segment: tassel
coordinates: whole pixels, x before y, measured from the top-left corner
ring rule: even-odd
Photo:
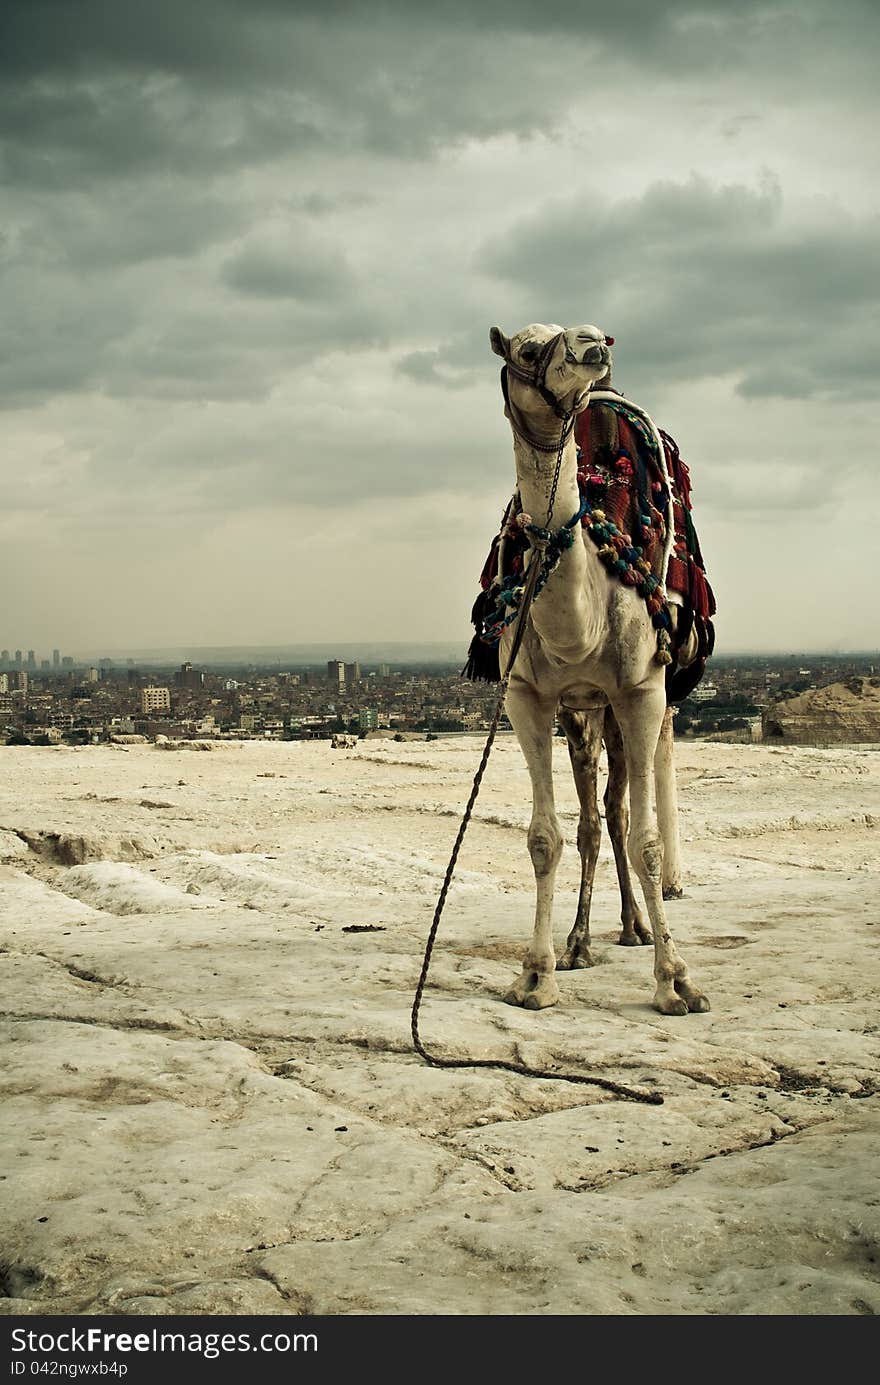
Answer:
[[[657,651],[655,655],[655,659],[658,664],[667,665],[672,663],[672,655],[669,648],[670,642],[668,632],[662,628],[657,635]]]
[[[484,681],[488,683],[500,682],[499,646],[486,644],[477,632],[473,638],[469,647],[467,661],[460,676],[473,681]]]
[[[500,682],[500,667],[498,645],[485,643],[482,637],[486,620],[494,613],[498,599],[497,588],[491,587],[479,593],[474,603],[471,615],[471,620],[475,628],[475,633],[468,650],[468,659],[460,675],[472,681]]]

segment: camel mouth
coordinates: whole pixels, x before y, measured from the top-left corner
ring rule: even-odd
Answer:
[[[585,365],[607,365],[610,361],[610,352],[608,348],[605,344],[596,344],[589,347],[585,350],[581,359],[581,363]]]

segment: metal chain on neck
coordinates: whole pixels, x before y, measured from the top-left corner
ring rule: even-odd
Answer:
[[[604,1078],[537,1068],[499,1058],[451,1058],[429,1052],[420,1038],[419,1015],[439,925],[460,852],[496,736],[511,674],[525,634],[526,624],[541,568],[538,552],[534,550],[523,593],[506,672],[503,677],[489,732],[447,867],[430,928],[411,1014],[411,1032],[414,1049],[425,1062],[434,1067],[450,1069],[487,1068],[504,1070],[521,1076],[536,1077],[598,1087],[622,1099],[653,1105],[663,1104],[663,1095],[626,1086]],[[550,529],[571,411],[564,416],[558,447],[545,528]]]

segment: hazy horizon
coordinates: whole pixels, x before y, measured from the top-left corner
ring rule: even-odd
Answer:
[[[202,646],[118,647],[99,646],[81,651],[62,651],[74,658],[78,664],[97,663],[102,659],[112,659],[115,663],[131,660],[160,665],[188,662],[205,665],[244,662],[320,663],[335,658],[367,664],[394,661],[406,663],[464,663],[466,647],[447,641],[429,642],[336,641],[324,643]],[[880,648],[816,649],[793,648],[725,650],[716,654],[717,661],[745,658],[790,659],[804,658],[880,660]],[[45,652],[35,651],[37,659],[49,657]]]

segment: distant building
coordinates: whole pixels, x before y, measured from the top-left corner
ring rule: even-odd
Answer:
[[[205,678],[204,672],[194,669],[190,662],[185,662],[175,676],[176,685],[185,690],[198,690],[204,686]]]
[[[327,676],[328,682],[336,688],[344,687],[345,679],[345,666],[343,662],[339,660],[329,660],[327,663]]]
[[[99,680],[99,673],[98,669],[94,667],[89,667],[87,675],[87,683],[97,683]]]
[[[36,657],[34,649],[28,650],[27,659],[28,668],[32,669],[36,668]]]
[[[41,669],[45,671],[51,671],[52,664],[49,659],[41,659]]]
[[[61,664],[63,668],[73,668],[75,662],[73,656],[62,656]]]
[[[361,708],[358,715],[359,728],[361,732],[366,732],[377,729],[379,720],[378,712],[377,708],[370,707],[368,708]]]
[[[16,690],[25,693],[28,691],[28,672],[22,669],[16,669],[9,675],[8,684],[10,690]]]
[[[10,662],[10,651],[7,649],[3,649],[0,653],[0,661],[5,665]]]
[[[389,665],[386,663],[380,663],[377,670],[379,678],[387,678],[390,672]]]
[[[52,653],[52,662],[54,667],[57,668],[60,666],[61,660],[60,652],[58,649],[54,649]]]
[[[346,686],[352,686],[360,682],[361,678],[361,674],[360,665],[358,661],[344,664],[344,678]]]
[[[20,667],[22,663],[22,649],[16,649],[14,658],[15,666]]]
[[[170,712],[170,690],[166,687],[159,687],[149,686],[142,689],[140,696],[142,714],[148,714],[152,712]]]
[[[5,672],[0,674],[0,694],[6,694],[9,690],[9,675]]]

